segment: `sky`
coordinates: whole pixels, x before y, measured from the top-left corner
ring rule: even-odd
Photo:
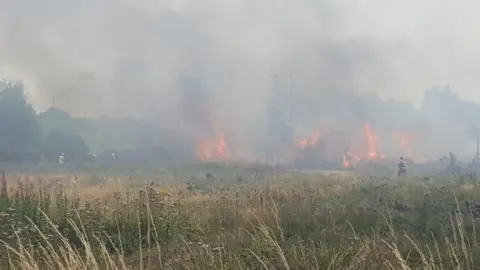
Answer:
[[[178,82],[184,77],[200,77],[217,110],[234,117],[236,121],[247,122],[260,114],[274,75],[291,76],[295,92],[309,100],[316,100],[323,95],[336,92],[376,93],[383,98],[395,98],[420,104],[424,91],[436,86],[448,85],[463,98],[480,102],[480,93],[477,89],[480,66],[480,18],[477,13],[480,3],[473,1],[424,0],[420,1],[371,0],[367,1],[343,0],[163,0],[44,0],[0,0],[0,77],[19,79],[25,83],[30,100],[39,111],[49,108],[53,95],[57,105],[78,116],[110,115],[115,116],[156,114],[166,122],[175,120],[167,115],[179,113],[181,101],[181,89]]]

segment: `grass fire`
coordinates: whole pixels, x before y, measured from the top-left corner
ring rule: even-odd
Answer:
[[[102,0],[64,1],[6,0],[0,7],[0,270],[231,270],[294,270],[298,269],[357,270],[383,269],[466,270],[480,269],[480,95],[477,90],[479,65],[478,5],[476,1],[357,1],[135,0],[114,1]]]

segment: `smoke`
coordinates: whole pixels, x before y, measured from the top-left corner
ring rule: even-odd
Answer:
[[[358,1],[216,0],[197,1],[193,0],[85,0],[81,1],[47,0],[42,2],[30,0],[2,0],[0,15],[0,73],[22,79],[36,108],[42,110],[50,106],[53,95],[57,105],[75,115],[90,116],[137,116],[155,119],[159,126],[181,129],[192,117],[185,110],[182,82],[186,77],[200,80],[210,108],[205,116],[213,127],[244,136],[243,141],[252,137],[246,130],[255,130],[264,116],[265,102],[276,76],[292,77],[296,118],[300,128],[311,130],[318,126],[338,128],[362,123],[376,113],[373,108],[366,109],[358,100],[358,93],[376,93],[382,98],[394,98],[420,104],[424,91],[435,85],[448,84],[464,98],[480,100],[474,89],[480,57],[474,28],[478,20],[472,3],[455,3],[448,1],[394,1],[376,0],[362,3]]]
[[[78,3],[71,1],[49,0],[41,4],[27,0],[14,1],[6,0],[1,12],[0,38],[1,67],[26,81],[34,103],[40,108],[48,107],[54,94],[59,104],[75,115],[143,115],[163,107],[169,108],[157,113],[169,111],[178,106],[179,96],[178,82],[184,75],[201,78],[218,105],[231,109],[235,115],[247,106],[256,113],[260,110],[273,74],[280,73],[294,75],[299,91],[332,91],[340,88],[355,90],[355,78],[362,76],[362,70],[376,65],[375,48],[362,41],[349,41],[349,36],[337,42],[343,12],[328,1],[321,2],[303,1],[294,4],[288,1],[227,1],[211,0],[202,2],[183,0],[176,1],[88,0]],[[309,85],[310,90],[300,90],[304,85]]]

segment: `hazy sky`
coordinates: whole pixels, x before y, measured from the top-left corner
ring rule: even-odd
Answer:
[[[436,85],[448,85],[463,97],[479,101],[480,33],[478,11],[480,4],[474,1],[419,0],[370,0],[366,1],[314,0],[86,0],[79,1],[62,0],[0,0],[0,76],[24,79],[31,99],[37,109],[42,110],[50,105],[52,95],[56,96],[57,104],[78,115],[108,114],[112,115],[139,114],[150,112],[167,114],[179,106],[180,94],[177,81],[183,76],[201,77],[219,109],[246,121],[260,110],[274,74],[292,75],[296,91],[312,98],[318,94],[336,91],[376,92],[383,97],[392,97],[418,102],[426,89]]]

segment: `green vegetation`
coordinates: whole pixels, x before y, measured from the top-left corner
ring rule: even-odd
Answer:
[[[158,127],[156,122],[152,125],[148,124],[146,120],[140,120],[125,118],[111,118],[107,117],[91,118],[77,118],[70,115],[64,110],[53,107],[45,112],[37,114],[28,100],[22,82],[14,82],[0,81],[0,163],[3,167],[8,164],[23,168],[35,165],[46,166],[57,162],[60,154],[65,153],[67,163],[71,166],[90,164],[92,160],[91,154],[97,155],[96,164],[110,165],[111,153],[115,152],[123,165],[134,166],[144,166],[148,161],[156,165],[160,163],[165,164],[181,157],[182,162],[193,159],[193,146],[185,146],[184,142],[178,140],[178,134]]]
[[[205,176],[192,178],[190,173],[179,171],[146,176],[104,177],[100,175],[38,175],[30,177],[12,176],[8,178],[8,198],[3,197],[0,206],[0,238],[4,243],[0,258],[0,269],[55,269],[477,269],[480,263],[477,235],[479,227],[476,221],[480,215],[480,187],[473,183],[435,183],[413,179],[374,179],[362,180],[352,176],[290,173],[273,174],[267,173],[252,174],[240,172],[233,177],[210,173]]]

